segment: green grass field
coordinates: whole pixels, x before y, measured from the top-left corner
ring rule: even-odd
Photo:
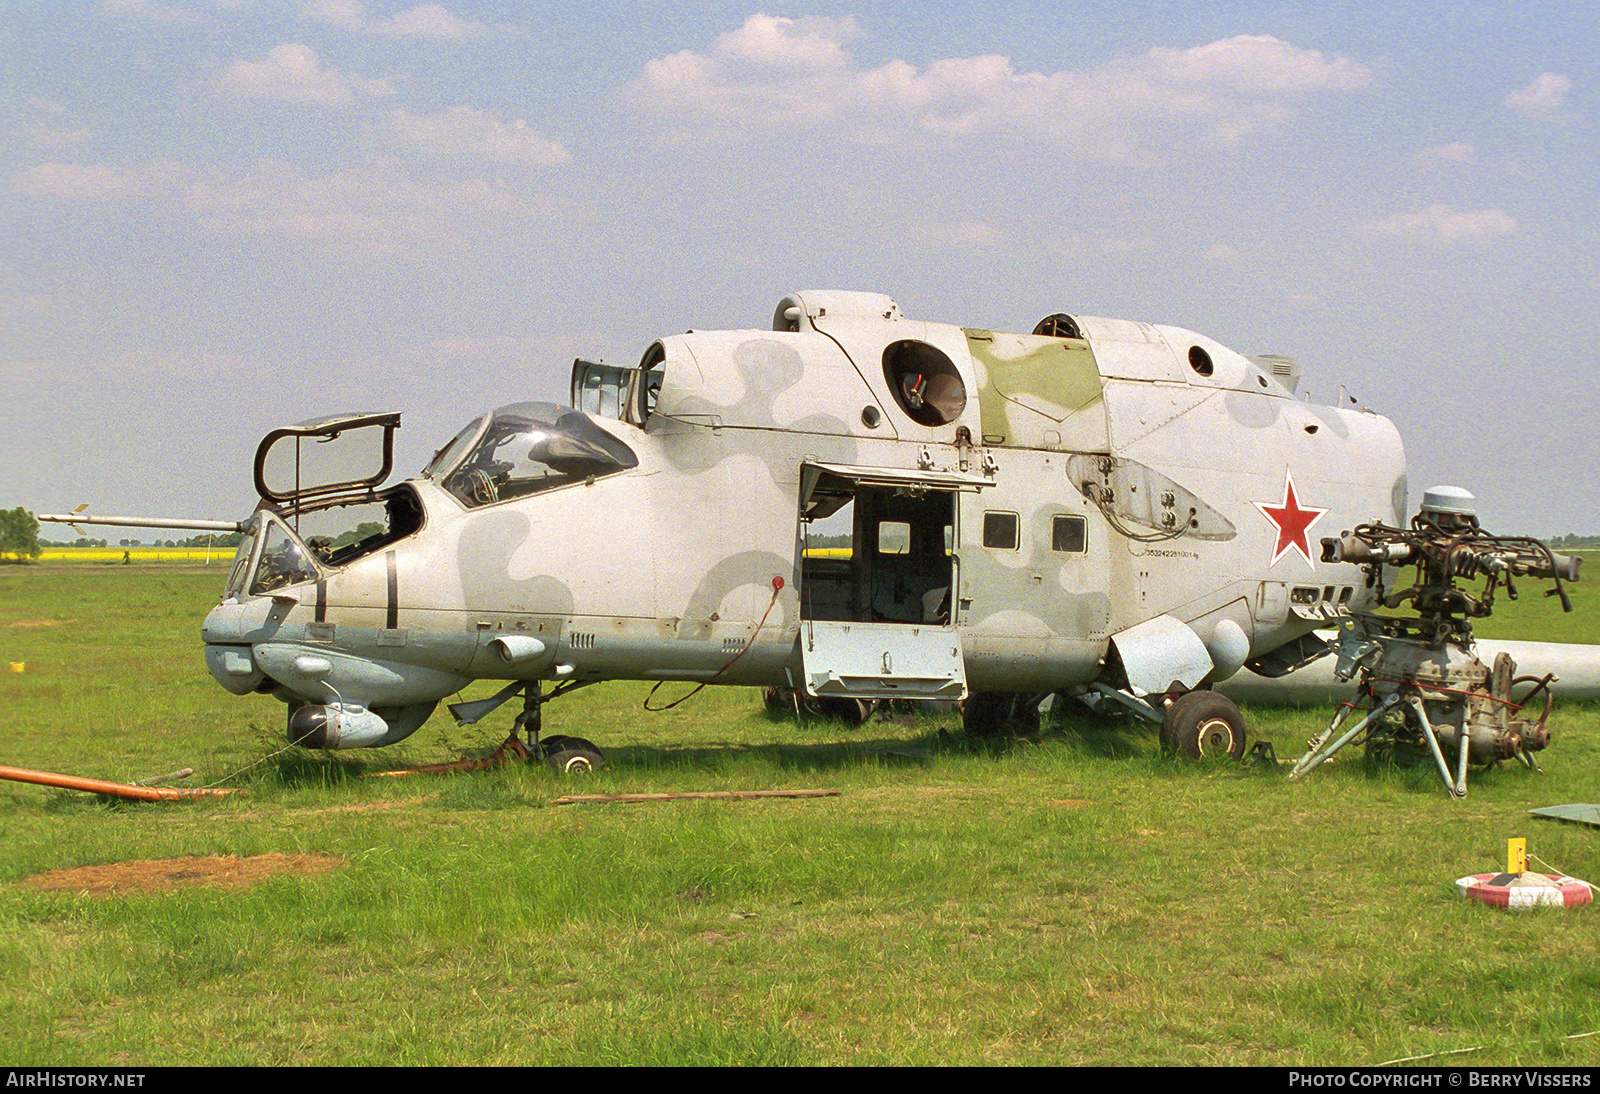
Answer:
[[[1475,774],[1467,801],[1447,801],[1430,770],[1373,770],[1352,754],[1294,784],[1263,768],[1184,764],[1161,755],[1149,729],[1088,723],[994,749],[969,748],[950,717],[855,728],[770,718],[750,690],[710,689],[663,715],[642,711],[644,685],[599,685],[549,706],[546,729],[596,739],[613,765],[576,788],[588,792],[837,788],[836,798],[556,806],[574,785],[540,768],[394,780],[360,778],[362,772],[483,752],[503,738],[511,716],[457,730],[443,712],[399,748],[331,757],[284,749],[279,703],[225,694],[204,671],[197,630],[224,577],[216,566],[0,566],[0,763],[125,781],[193,766],[195,780],[245,788],[228,800],[148,805],[0,782],[0,1055],[9,1065],[318,1064],[1074,1064],[1366,1065],[1432,1054],[1431,1065],[1600,1064],[1600,1001],[1600,908],[1508,914],[1457,899],[1454,878],[1501,868],[1512,836],[1548,867],[1600,882],[1600,830],[1529,819],[1530,806],[1600,800],[1600,708],[1558,705],[1542,776],[1515,765]],[[1600,614],[1582,585],[1574,617],[1531,595],[1493,619],[1498,636],[1600,642]],[[1329,712],[1247,711],[1284,759],[1297,754]],[[125,887],[40,887],[59,871],[95,866]],[[208,876],[221,855],[248,859],[262,876],[231,888]]]

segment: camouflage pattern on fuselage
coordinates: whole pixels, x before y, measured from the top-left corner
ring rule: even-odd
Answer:
[[[327,745],[390,743],[414,729],[437,701],[473,678],[576,680],[617,678],[809,687],[826,679],[839,695],[1068,690],[1098,679],[1126,688],[1111,647],[1116,636],[1160,616],[1180,622],[1210,651],[1217,679],[1369,597],[1355,566],[1317,562],[1316,538],[1371,519],[1399,523],[1404,509],[1404,455],[1392,423],[1368,411],[1308,405],[1257,363],[1188,330],[1076,316],[1077,337],[1013,334],[907,320],[886,296],[807,291],[780,302],[772,330],[693,332],[660,340],[637,370],[618,370],[620,417],[579,416],[631,451],[637,463],[561,479],[521,497],[472,499],[458,483],[477,450],[390,490],[413,492],[417,518],[368,554],[333,566],[312,550],[294,585],[239,581],[203,628],[213,675],[230,690],[272,692],[291,705],[343,703],[377,712],[371,728]],[[815,634],[826,628],[876,667],[831,667]],[[831,518],[852,549],[831,559],[805,546]],[[954,669],[931,669],[902,668],[923,657],[950,660]],[[508,657],[504,636],[534,638]]]

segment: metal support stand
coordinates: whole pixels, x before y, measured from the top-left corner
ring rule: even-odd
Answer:
[[[1466,733],[1462,732],[1460,774],[1458,780],[1452,780],[1448,765],[1432,725],[1427,716],[1423,701],[1414,695],[1409,698],[1409,703],[1416,713],[1423,731],[1422,736],[1431,753],[1447,791],[1452,797],[1461,798],[1466,796],[1466,773],[1465,768],[1468,742]]]
[[[1317,754],[1319,750],[1356,708],[1344,704],[1325,730],[1309,742],[1307,751],[1295,765],[1288,777],[1292,780],[1310,771],[1329,759],[1401,701],[1399,694],[1389,694],[1356,725],[1324,752]]]

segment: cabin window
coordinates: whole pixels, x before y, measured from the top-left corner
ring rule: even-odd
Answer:
[[[965,384],[951,359],[936,347],[924,342],[907,340],[893,343],[884,350],[883,361],[885,378],[902,410],[914,421],[925,426],[936,427],[955,421],[965,410],[967,399]]]
[[[986,511],[983,517],[983,528],[982,541],[984,547],[999,550],[1017,550],[1019,546],[1019,519],[1017,513]]]
[[[447,471],[460,460],[482,429],[487,416],[480,416],[467,424],[456,436],[437,452],[422,473],[426,476],[438,480]]]
[[[370,554],[419,530],[424,522],[422,506],[412,487],[402,484],[379,496],[334,499],[334,503],[295,514],[296,530],[316,562],[324,566],[337,568]]]
[[[908,523],[901,521],[885,521],[878,524],[877,551],[880,555],[904,555],[910,552],[911,528]]]
[[[1057,552],[1068,553],[1082,553],[1086,551],[1086,522],[1083,517],[1077,516],[1059,515],[1054,518],[1052,528],[1052,549]]]

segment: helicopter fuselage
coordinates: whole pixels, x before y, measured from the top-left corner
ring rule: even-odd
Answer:
[[[287,486],[249,520],[224,597],[202,625],[209,671],[229,692],[273,694],[290,704],[290,736],[314,748],[388,745],[414,732],[442,699],[478,679],[572,682],[620,678],[796,688],[815,697],[963,699],[970,691],[1047,692],[1104,684],[1137,697],[1218,681],[1372,598],[1358,566],[1320,561],[1316,537],[1405,513],[1405,460],[1394,425],[1366,409],[1315,405],[1297,398],[1292,361],[1246,357],[1179,327],[1055,315],[1030,336],[908,320],[886,296],[801,292],[781,302],[771,330],[692,332],[655,342],[636,369],[577,362],[570,407],[521,402],[478,417],[415,478],[382,490],[372,481],[321,494]],[[347,510],[380,516],[339,538],[312,529]],[[331,441],[341,430],[311,425],[305,435]]]

